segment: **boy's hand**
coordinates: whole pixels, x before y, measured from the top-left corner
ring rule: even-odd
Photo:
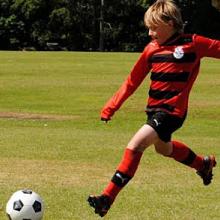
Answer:
[[[106,123],[112,119],[108,118],[105,118],[101,117],[101,121],[104,121]]]
[[[106,111],[106,112],[102,110],[100,115],[101,121],[103,121],[107,123],[107,122],[111,120],[111,113],[110,115],[108,111]]]

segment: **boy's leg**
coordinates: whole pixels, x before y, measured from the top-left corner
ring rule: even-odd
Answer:
[[[213,167],[217,166],[216,165],[216,161],[214,156],[213,155],[207,156],[203,156],[195,154],[191,149],[184,144],[180,142],[176,141],[172,141],[173,149],[173,153],[169,156],[172,157],[176,160],[180,162],[197,170],[197,173],[203,180],[204,185],[207,185],[211,183],[212,177],[213,176],[212,171]]]
[[[186,117],[181,118],[167,114],[163,112],[159,112],[152,115],[149,115],[148,119],[148,123],[157,131],[159,138],[154,144],[157,152],[165,156],[172,157],[177,161],[196,169],[198,174],[202,177],[204,185],[211,183],[212,175],[212,169],[216,164],[215,157],[213,156],[204,157],[200,155],[195,154],[189,147],[182,143],[177,141],[170,141],[173,132],[174,132],[181,127]]]
[[[105,215],[118,194],[121,190],[130,180],[134,175],[137,169],[144,150],[146,148],[152,144],[158,137],[156,133],[153,128],[148,125],[144,125],[134,136],[129,143],[129,147],[127,147],[125,151],[122,159],[119,165],[116,170],[116,171],[111,180],[107,186],[104,190],[101,196],[90,196],[88,200],[91,206],[95,208],[95,212],[101,216],[101,217]]]
[[[206,157],[199,155],[195,154],[189,147],[182,143],[178,141],[174,141],[166,143],[159,141],[155,146],[156,149],[158,153],[161,153],[165,156],[167,156],[172,158],[181,163],[191,167],[197,170],[197,174],[200,175],[203,180],[204,185],[207,185],[211,183],[212,177],[213,176],[212,172],[213,166],[214,168],[216,164],[215,157],[211,155]],[[166,145],[169,150],[166,152],[170,151],[170,154],[164,154],[162,149],[166,148]]]
[[[109,196],[112,202],[113,202],[120,191],[130,180],[134,175],[138,167],[142,154],[142,152],[129,149],[130,148],[126,148],[122,159],[118,167],[117,167],[116,171],[107,187],[104,189],[103,194]]]
[[[178,141],[172,141],[172,146],[173,148],[172,153],[168,156],[171,157],[177,161],[182,163],[193,168],[197,170],[201,170],[203,167],[203,156],[195,154],[189,147],[182,143]]]

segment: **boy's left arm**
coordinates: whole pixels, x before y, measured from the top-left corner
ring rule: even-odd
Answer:
[[[101,112],[101,119],[105,121],[107,121],[111,119],[111,118],[114,114],[120,107],[123,103],[137,88],[141,83],[146,76],[149,70],[149,65],[148,65],[146,52],[143,52],[134,66],[131,72],[127,78],[118,90],[109,100],[104,107]]]
[[[207,57],[220,58],[220,41],[218,40],[208,38],[197,35],[194,35],[194,40],[197,52],[200,58],[205,57]]]

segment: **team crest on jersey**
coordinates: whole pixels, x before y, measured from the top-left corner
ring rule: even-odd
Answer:
[[[184,54],[183,47],[179,46],[177,47],[176,47],[173,53],[173,55],[176,59],[180,59],[183,58]]]

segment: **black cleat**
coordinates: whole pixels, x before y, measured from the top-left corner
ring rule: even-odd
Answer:
[[[95,209],[95,213],[101,216],[101,217],[105,216],[110,208],[111,204],[110,198],[109,197],[105,195],[97,196],[90,195],[88,198],[89,205]]]
[[[203,158],[204,168],[199,171],[197,171],[197,173],[203,180],[204,185],[209,185],[211,182],[213,175],[212,170],[214,169],[212,168],[216,166],[216,161],[214,156],[212,155],[208,156],[206,156]]]

